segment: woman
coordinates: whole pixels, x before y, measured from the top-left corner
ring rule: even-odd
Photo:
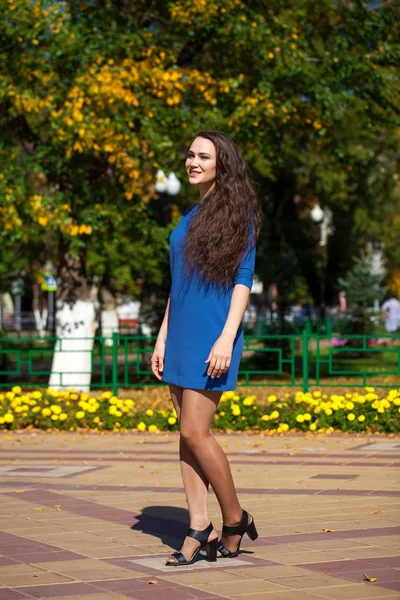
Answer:
[[[257,533],[252,516],[242,509],[238,501],[227,457],[210,432],[211,423],[223,391],[235,390],[243,343],[242,320],[248,302],[254,269],[256,240],[260,230],[262,214],[246,164],[240,152],[229,137],[217,131],[200,131],[191,145],[185,162],[190,184],[199,186],[200,202],[184,212],[178,226],[170,235],[170,257],[172,284],[165,314],[157,339],[151,361],[154,375],[168,384],[180,425],[180,462],[190,519],[190,528],[180,552],[174,552],[165,564],[172,566],[192,564],[202,548],[207,548],[207,560],[216,560],[217,554],[221,557],[237,556],[242,537],[246,531],[251,539],[256,539]],[[209,483],[216,494],[223,516],[222,540],[218,546],[218,536],[209,519],[207,501]]]

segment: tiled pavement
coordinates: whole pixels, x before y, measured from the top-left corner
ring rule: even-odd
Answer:
[[[177,457],[177,435],[71,433],[1,432],[0,440],[0,600],[48,599],[89,600],[208,600],[220,598],[242,600],[347,600],[400,598],[400,530],[399,513],[400,489],[400,437],[368,436],[301,436],[269,437],[235,434],[218,437],[229,458],[242,505],[254,514],[260,537],[254,543],[244,537],[243,549],[238,558],[210,564],[203,559],[191,567],[173,569],[163,566],[168,553],[179,547],[187,526],[187,513]],[[210,515],[217,529],[221,526],[219,509],[214,494],[209,494]],[[374,583],[365,581],[364,574],[377,579]]]

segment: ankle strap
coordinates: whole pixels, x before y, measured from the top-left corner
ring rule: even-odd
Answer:
[[[209,525],[206,529],[202,530],[197,530],[190,528],[187,534],[187,536],[195,539],[200,542],[206,541],[208,538],[213,529],[213,526],[211,521]]]
[[[248,514],[244,509],[242,512],[242,516],[241,520],[239,524],[235,526],[229,526],[223,525],[223,526],[222,530],[223,534],[232,535],[240,535],[244,534],[247,528],[248,520]]]

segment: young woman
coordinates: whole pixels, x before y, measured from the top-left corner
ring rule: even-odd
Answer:
[[[174,552],[165,564],[175,566],[192,564],[202,548],[206,548],[208,560],[216,560],[217,554],[221,557],[237,556],[242,537],[246,532],[252,540],[258,536],[253,517],[240,507],[227,458],[210,431],[211,423],[223,391],[235,390],[243,343],[242,320],[251,290],[255,259],[255,247],[261,224],[262,214],[246,164],[239,150],[228,136],[216,131],[200,131],[193,141],[187,154],[186,167],[190,183],[199,187],[200,202],[184,212],[179,224],[170,237],[170,259],[172,284],[165,314],[157,339],[151,361],[154,375],[168,384],[180,425],[180,466],[189,509],[190,527],[180,552]],[[207,499],[209,483],[213,488],[221,508],[223,519],[222,537],[218,545],[218,535],[209,520]]]

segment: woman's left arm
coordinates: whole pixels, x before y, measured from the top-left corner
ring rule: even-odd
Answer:
[[[220,336],[213,346],[206,361],[209,365],[207,374],[213,378],[219,377],[229,369],[234,342],[239,326],[242,321],[248,302],[253,280],[256,250],[255,247],[250,251],[246,251],[234,281],[234,288],[232,294],[229,312],[225,325]]]

